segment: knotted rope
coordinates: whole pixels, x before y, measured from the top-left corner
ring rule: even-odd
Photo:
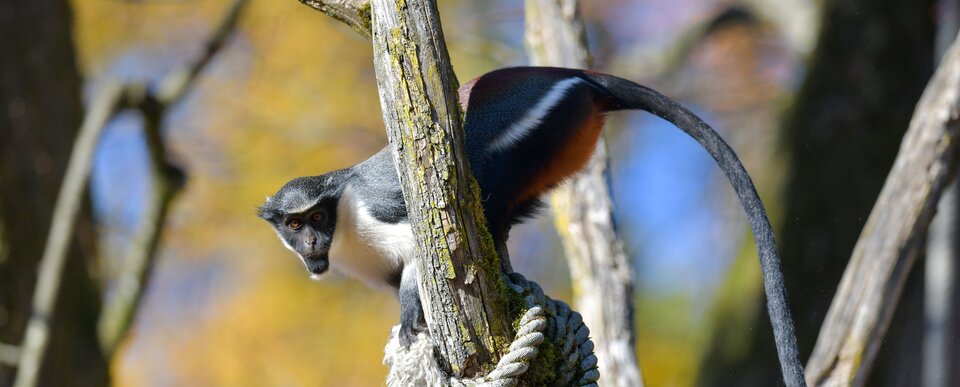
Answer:
[[[596,357],[593,353],[594,345],[589,336],[589,331],[578,312],[572,310],[563,302],[549,298],[536,283],[529,281],[517,272],[504,275],[505,284],[523,297],[526,309],[520,320],[519,328],[507,354],[502,357],[494,369],[486,376],[474,379],[452,377],[440,369],[432,339],[425,333],[420,333],[416,341],[408,348],[401,348],[397,336],[399,326],[394,327],[385,351],[384,363],[391,367],[387,379],[387,386],[473,386],[496,387],[515,386],[534,360],[539,356],[541,345],[547,338],[557,345],[561,362],[556,368],[556,377],[552,385],[596,386],[599,375]]]

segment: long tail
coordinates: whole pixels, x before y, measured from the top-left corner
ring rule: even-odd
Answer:
[[[803,367],[800,361],[794,329],[794,324],[786,298],[786,292],[774,235],[764,207],[746,170],[730,146],[707,124],[680,104],[653,90],[624,79],[600,73],[587,73],[586,77],[601,85],[614,99],[608,110],[637,109],[647,111],[672,123],[699,142],[717,162],[730,181],[749,219],[758,251],[764,282],[768,310],[771,320],[784,380],[788,386],[806,386]]]

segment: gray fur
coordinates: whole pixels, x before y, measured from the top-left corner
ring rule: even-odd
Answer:
[[[407,213],[399,180],[393,158],[392,151],[386,147],[367,160],[350,168],[359,179],[354,185],[359,196],[363,198],[369,208],[371,214],[379,220],[389,223],[407,222]]]
[[[410,262],[415,256],[413,238],[392,154],[388,147],[361,163],[344,169],[317,176],[296,178],[285,185],[259,208],[259,216],[271,224],[284,244],[298,255],[313,278],[318,278],[329,266],[359,279],[372,287],[390,287],[397,293],[401,306],[401,342],[409,344],[419,331],[426,328],[419,300],[415,267]],[[329,221],[315,233],[305,225],[299,231],[289,227],[290,219],[304,219],[320,208],[328,213]],[[314,250],[303,239],[314,235],[326,244]]]

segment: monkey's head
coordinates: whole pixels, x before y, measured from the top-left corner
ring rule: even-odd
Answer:
[[[299,256],[312,278],[317,279],[329,269],[329,254],[336,223],[336,209],[340,188],[330,183],[336,171],[325,175],[297,178],[287,183],[274,195],[267,198],[265,203],[258,208],[258,216],[270,223],[285,246]]]

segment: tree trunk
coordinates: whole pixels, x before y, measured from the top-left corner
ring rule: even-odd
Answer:
[[[61,182],[76,131],[82,119],[81,82],[76,66],[72,35],[72,13],[66,0],[6,0],[0,8],[0,142],[0,187],[5,187],[0,194],[0,342],[18,346],[22,341],[31,301],[38,265],[50,225],[53,204]],[[95,386],[107,384],[107,365],[96,340],[96,321],[99,311],[100,293],[88,269],[95,252],[94,233],[88,201],[86,200],[68,258],[62,293],[52,322],[51,343],[41,371],[41,384],[53,386]],[[15,371],[14,367],[0,365],[0,385],[11,385]]]
[[[633,308],[633,274],[631,265],[613,224],[612,201],[608,186],[606,142],[601,138],[587,168],[552,192],[550,202],[555,224],[563,243],[573,283],[574,301],[586,324],[591,327],[599,369],[606,383],[615,386],[643,386],[643,381],[636,359]],[[526,0],[526,41],[532,65],[589,68],[589,57],[584,26],[576,0]]]
[[[489,234],[483,224],[479,193],[462,149],[463,139],[462,119],[457,96],[457,81],[451,67],[435,2],[430,0],[375,0],[371,2],[374,57],[382,108],[417,246],[416,262],[420,295],[430,332],[451,373],[456,376],[474,376],[491,367],[502,356],[502,345],[511,339],[511,319],[507,313],[501,267]]]

